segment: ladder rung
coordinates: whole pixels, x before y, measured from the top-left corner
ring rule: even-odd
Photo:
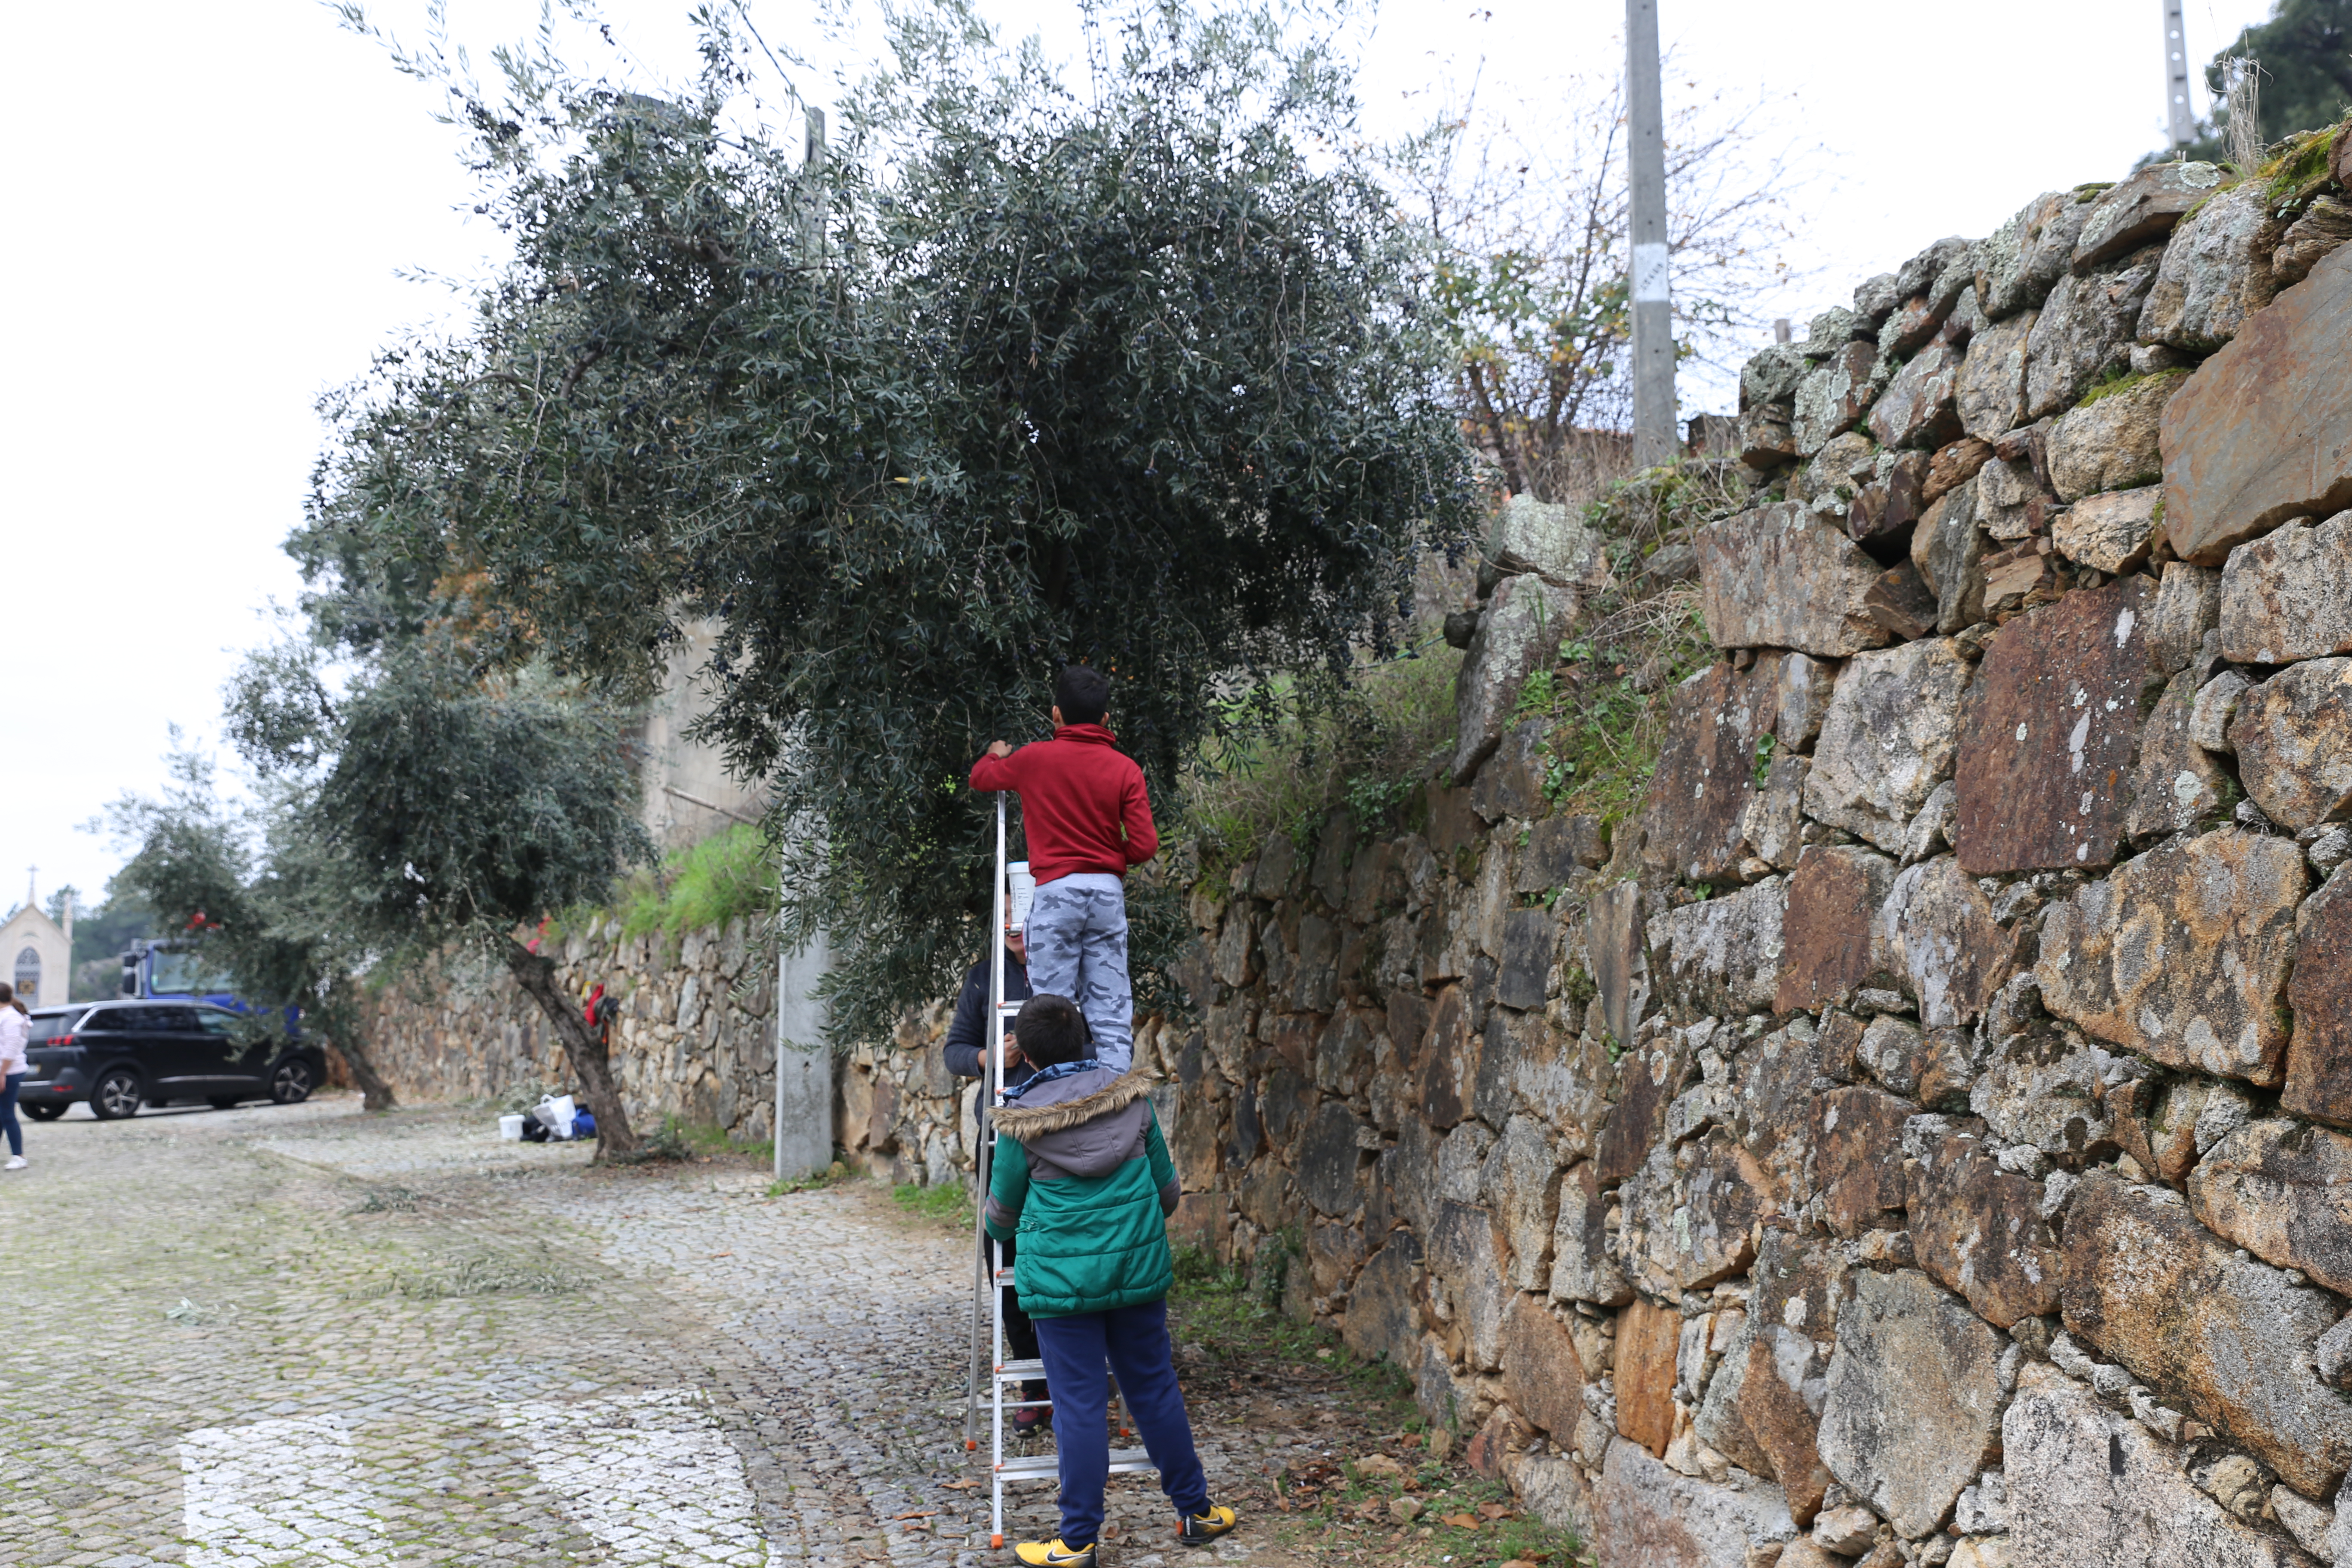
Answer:
[[[1006,1481],[1058,1479],[1058,1461],[1055,1454],[1004,1458],[996,1467],[998,1476]],[[1113,1474],[1148,1472],[1154,1468],[1145,1448],[1114,1448],[1109,1451],[1108,1471]]]
[[[1008,1380],[1039,1378],[1043,1376],[1043,1363],[1041,1358],[1006,1361],[996,1368],[998,1377]]]
[[[1010,1017],[1016,1016],[1024,1004],[1021,1002],[1008,1001],[999,1004],[999,1012],[1002,1016]]]

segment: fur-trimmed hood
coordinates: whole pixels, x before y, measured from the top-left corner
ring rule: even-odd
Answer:
[[[1144,1100],[1158,1075],[1140,1069],[1116,1076],[1109,1068],[1097,1068],[1036,1084],[1025,1091],[1021,1100],[992,1110],[994,1127],[1023,1145],[1036,1175],[1100,1176],[1140,1152],[1149,1110]]]

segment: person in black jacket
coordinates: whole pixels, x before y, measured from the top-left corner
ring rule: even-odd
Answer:
[[[991,962],[984,957],[967,971],[942,1047],[945,1064],[955,1077],[983,1079],[971,1100],[980,1160],[978,1178],[984,1191],[990,1178],[989,1153],[992,1143],[985,1113],[986,1055],[990,1040],[988,1012],[991,980]],[[1004,1294],[1005,1336],[1015,1358],[1035,1360],[1040,1354],[1034,1323],[1020,1308],[1017,1291],[1008,1286]],[[1033,995],[1026,973],[1026,948],[1023,934],[1015,931],[1005,939],[1004,987],[1006,1002],[1024,1002]],[[1052,1420],[1045,1383],[1040,1380],[1023,1384],[1021,1397],[1024,1406],[1013,1413],[1014,1434],[1027,1436]],[[1007,1087],[1026,1081],[1035,1071],[1013,1047],[1009,1022],[1005,1080]],[[1003,1242],[1004,1264],[1009,1268],[1014,1260],[1014,1243]]]

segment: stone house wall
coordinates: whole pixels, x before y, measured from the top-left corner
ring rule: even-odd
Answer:
[[[1741,428],[1759,502],[1697,536],[1701,608],[1720,658],[1672,693],[1672,732],[1642,814],[1616,827],[1549,814],[1540,720],[1512,725],[1517,685],[1580,609],[1591,542],[1565,512],[1515,505],[1462,676],[1456,787],[1425,789],[1405,831],[1367,836],[1335,816],[1303,851],[1283,836],[1191,896],[1200,942],[1181,973],[1200,1019],[1171,1036],[1183,1232],[1230,1257],[1288,1267],[1288,1301],[1410,1374],[1424,1414],[1537,1513],[1580,1527],[1603,1565],[2352,1564],[2352,217],[2329,181],[2284,197],[2192,163],[2038,199],[1987,240],[1942,242],[1746,367]],[[1541,638],[1514,622],[1542,602]]]

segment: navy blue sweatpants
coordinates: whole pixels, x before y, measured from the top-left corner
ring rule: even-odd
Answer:
[[[1102,1525],[1108,1462],[1107,1367],[1116,1373],[1133,1421],[1161,1478],[1162,1489],[1181,1516],[1202,1513],[1209,1507],[1207,1486],[1175,1373],[1163,1300],[1108,1312],[1034,1318],[1054,1407],[1060,1487],[1061,1540],[1078,1547],[1097,1542]]]

